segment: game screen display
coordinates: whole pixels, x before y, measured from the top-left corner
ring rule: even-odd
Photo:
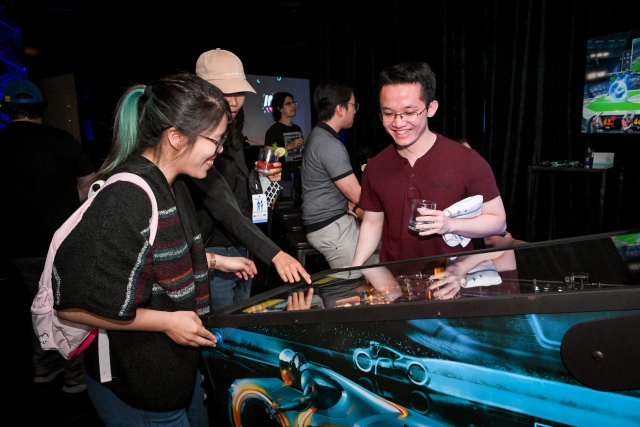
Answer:
[[[582,133],[629,133],[640,132],[640,27],[629,31],[614,33],[589,39],[587,45],[587,52],[582,117]]]
[[[271,111],[271,103],[273,96],[276,92],[289,92],[297,103],[297,108],[293,123],[301,127],[305,139],[309,134],[312,128],[310,83],[308,79],[285,77],[247,74],[246,77],[248,81],[256,91],[256,94],[247,93],[244,106],[245,118],[245,124],[243,130],[244,135],[248,138],[249,143],[253,145],[264,145],[265,132],[275,123]]]

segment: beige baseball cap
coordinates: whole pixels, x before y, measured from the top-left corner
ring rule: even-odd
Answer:
[[[241,61],[236,55],[231,52],[218,48],[213,50],[207,51],[201,54],[196,63],[196,74],[220,89],[223,93],[227,94],[241,92],[257,93],[248,82],[244,73],[243,65]]]

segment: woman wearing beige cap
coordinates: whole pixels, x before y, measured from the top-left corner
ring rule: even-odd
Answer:
[[[242,130],[244,123],[243,106],[246,92],[256,92],[246,79],[242,63],[236,55],[226,50],[214,49],[201,54],[196,63],[196,74],[221,90],[231,109],[232,121],[228,126],[229,137],[222,153],[216,160],[214,166],[203,180],[190,179],[189,185],[198,213],[200,227],[207,251],[226,256],[238,256],[249,257],[251,253],[268,265],[272,262],[283,281],[292,283],[303,279],[310,283],[310,276],[298,261],[282,250],[261,231],[252,221],[252,195],[261,190],[249,187],[254,184],[250,177],[252,172],[247,167],[245,162]],[[251,289],[252,279],[242,279],[234,275],[216,270],[210,278],[212,309],[217,309],[249,297]],[[268,178],[275,183],[281,179],[280,163]]]

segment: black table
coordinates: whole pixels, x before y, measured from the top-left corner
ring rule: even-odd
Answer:
[[[533,174],[547,173],[551,174],[550,180],[549,193],[553,195],[556,174],[588,175],[599,174],[600,180],[597,229],[593,230],[588,230],[583,234],[608,231],[604,229],[604,215],[607,174],[614,174],[618,171],[617,199],[615,217],[615,230],[620,229],[620,223],[624,169],[620,164],[613,167],[599,168],[565,167],[530,166],[528,168],[527,205],[527,240],[531,241],[535,240],[533,230],[535,230],[535,215],[531,214],[533,206],[532,203],[532,190],[538,190],[537,182],[534,186],[533,178]],[[575,217],[578,212],[569,212],[568,215]],[[546,236],[549,238],[555,238],[559,236]],[[574,237],[572,236],[560,236],[563,237]]]

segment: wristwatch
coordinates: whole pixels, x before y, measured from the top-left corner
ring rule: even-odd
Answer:
[[[359,204],[355,204],[352,210],[353,213],[357,215],[357,209],[359,208]]]
[[[216,258],[215,253],[211,253],[211,257],[209,259],[209,265],[208,267],[209,271],[214,271],[216,266],[217,261]]]

